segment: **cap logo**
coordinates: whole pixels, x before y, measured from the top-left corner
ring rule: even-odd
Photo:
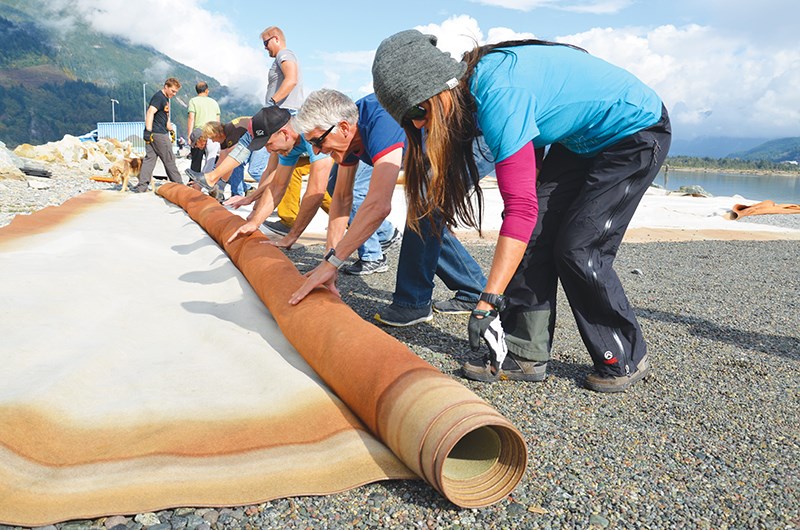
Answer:
[[[446,81],[447,88],[449,89],[453,89],[457,87],[458,85],[458,81],[456,78],[452,78]]]
[[[255,131],[256,136],[263,136],[265,135],[265,131],[261,129]]]

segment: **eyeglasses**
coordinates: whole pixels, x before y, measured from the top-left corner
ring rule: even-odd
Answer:
[[[272,36],[271,36],[265,40],[263,40],[263,44],[266,49],[268,45],[268,44],[273,38],[277,38],[278,37],[274,35]]]
[[[412,107],[405,113],[404,118],[405,121],[421,120],[425,118],[427,114],[427,110],[420,105],[416,105]]]
[[[336,126],[337,125],[333,125],[328,129],[323,134],[316,138],[309,139],[308,142],[318,149],[322,149],[322,144],[327,136],[329,135]]]

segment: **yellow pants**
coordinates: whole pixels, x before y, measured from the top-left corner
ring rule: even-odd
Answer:
[[[287,226],[292,227],[298,214],[301,198],[302,178],[310,173],[310,164],[308,160],[301,158],[293,172],[284,195],[277,209],[278,215],[283,223]],[[322,209],[328,214],[331,201],[331,197],[326,191],[323,198]]]

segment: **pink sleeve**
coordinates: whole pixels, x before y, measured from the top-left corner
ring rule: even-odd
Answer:
[[[498,187],[504,202],[503,220],[500,231],[500,235],[505,236],[525,242],[529,241],[537,221],[538,209],[538,201],[536,191],[536,157],[533,145],[530,141],[518,151],[502,161],[497,163],[495,167]]]

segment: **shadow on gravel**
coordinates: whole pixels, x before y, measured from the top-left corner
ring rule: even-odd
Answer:
[[[695,335],[709,340],[725,342],[741,348],[796,360],[800,360],[800,341],[797,337],[785,336],[742,330],[725,326],[721,326],[711,321],[696,317],[665,312],[657,309],[637,307],[636,311],[638,316],[644,319],[650,319],[668,323],[686,326],[689,332]]]

